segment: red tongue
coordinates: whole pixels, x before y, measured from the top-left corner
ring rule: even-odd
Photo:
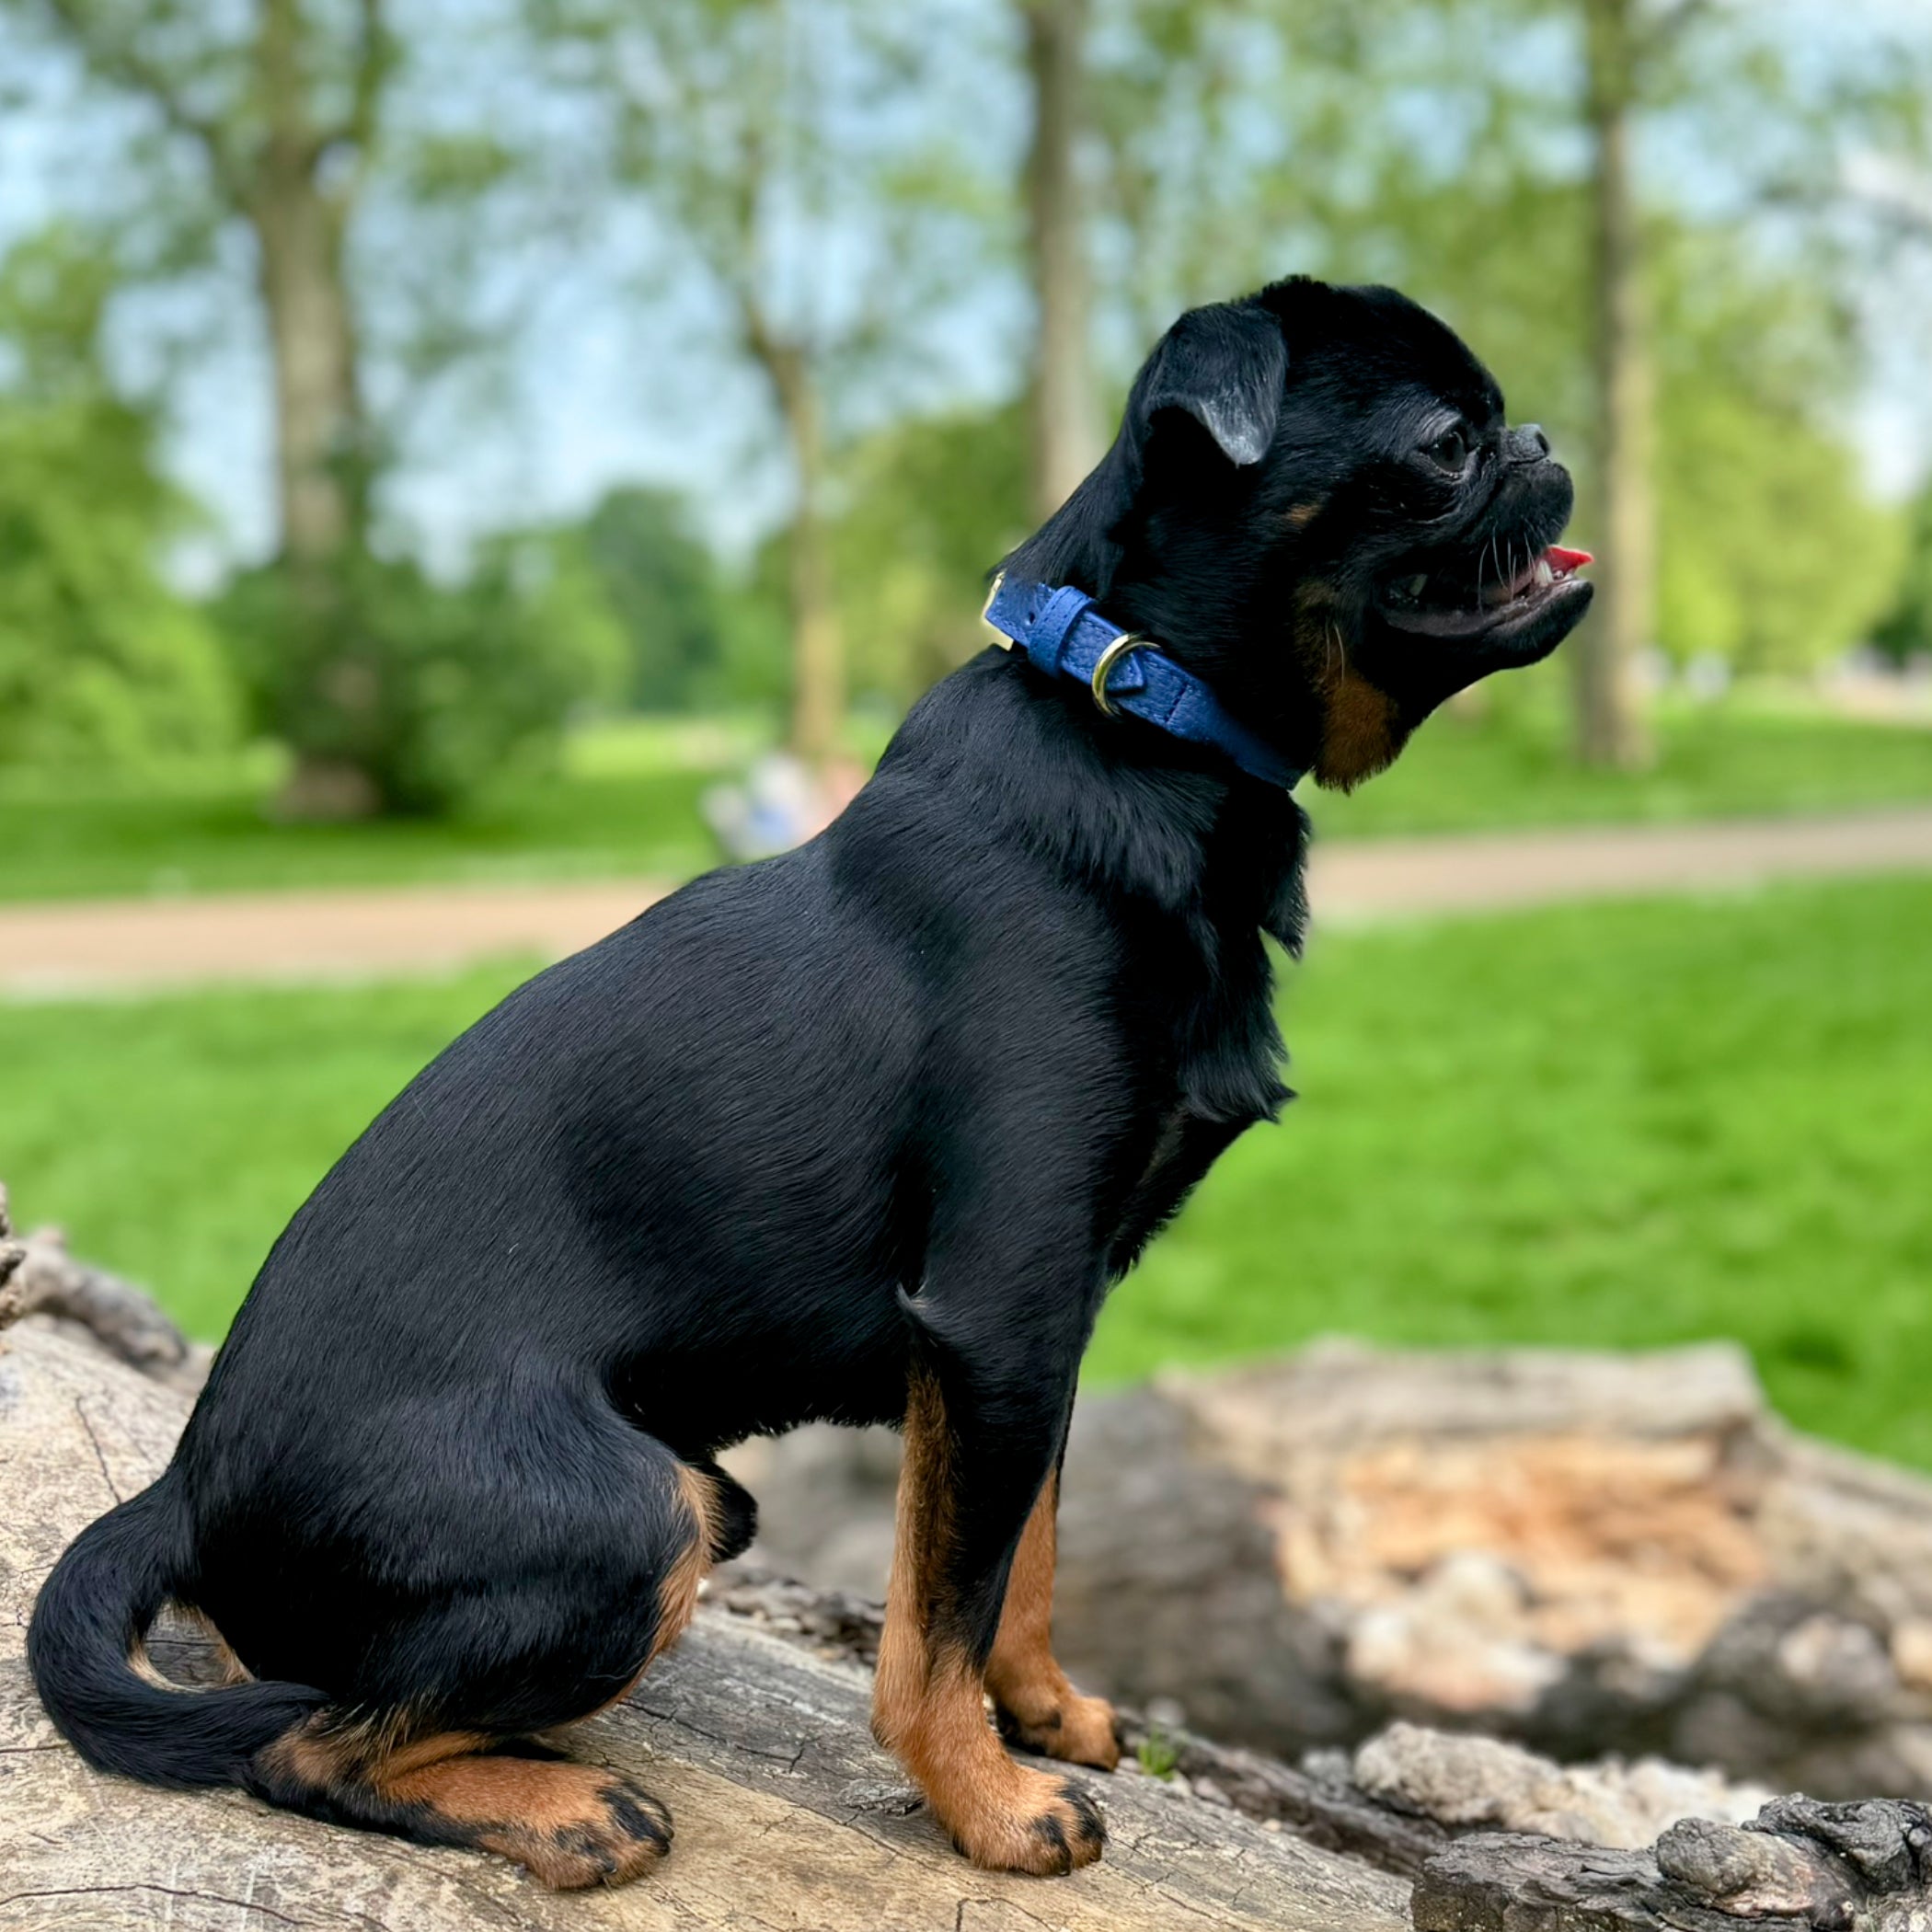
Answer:
[[[1584,550],[1551,546],[1545,554],[1553,569],[1559,571],[1572,571],[1593,562],[1593,554]]]

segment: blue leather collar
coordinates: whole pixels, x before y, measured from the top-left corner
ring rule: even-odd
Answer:
[[[1082,591],[1009,580],[1003,574],[995,581],[983,613],[987,623],[1023,650],[1028,659],[1045,675],[1075,678],[1087,684],[1100,710],[1108,716],[1125,715],[1143,719],[1179,738],[1218,749],[1248,775],[1290,790],[1304,775],[1227,713],[1206,684],[1162,653],[1152,641],[1122,630],[1095,611],[1092,599]]]

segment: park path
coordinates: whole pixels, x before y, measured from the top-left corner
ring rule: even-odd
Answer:
[[[602,882],[299,891],[31,903],[0,907],[0,992],[27,995],[236,980],[355,978],[440,970],[498,955],[561,957],[615,929],[663,890],[636,880]],[[1829,877],[1885,870],[1932,870],[1932,807],[1907,807],[1814,818],[1426,836],[1317,844],[1310,869],[1310,899],[1317,923],[1481,912],[1569,900],[1727,890],[1775,878]]]

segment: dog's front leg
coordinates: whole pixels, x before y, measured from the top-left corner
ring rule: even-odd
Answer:
[[[1015,1558],[1001,1620],[985,1677],[1006,1737],[1026,1748],[1061,1760],[1112,1770],[1121,1754],[1115,1714],[1108,1701],[1075,1692],[1052,1652],[1051,1637],[1059,1478],[1057,1470],[1042,1489],[1027,1524]]]
[[[985,1869],[1051,1874],[1066,1872],[1100,1856],[1105,1830],[1093,1798],[1074,1779],[1021,1766],[1012,1759],[987,1719],[984,1694],[1016,1548],[1054,1468],[1070,1405],[1076,1348],[1063,1360],[1015,1359],[1007,1335],[1004,1369],[985,1361],[964,1362],[944,1344],[926,1352],[911,1375],[893,1563],[874,1703],[874,1731],[906,1765],[962,1853]]]

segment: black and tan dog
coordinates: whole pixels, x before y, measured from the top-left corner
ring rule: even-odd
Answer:
[[[1083,1783],[1014,1761],[985,1715],[1033,1753],[1105,1769],[1118,1755],[1110,1708],[1072,1690],[1048,1643],[1057,1473],[1082,1353],[1103,1296],[1231,1140],[1283,1102],[1263,934],[1298,947],[1305,822],[1292,798],[1209,743],[1098,707],[1087,685],[990,649],[915,707],[866,789],[823,836],[777,859],[708,875],[511,996],[426,1069],[339,1162],[273,1248],[165,1476],[81,1535],[45,1584],[29,1634],[35,1681],[59,1728],[96,1766],[168,1786],[235,1785],[325,1820],[502,1853],[558,1887],[631,1879],[668,1846],[664,1809],[629,1783],[530,1741],[620,1698],[690,1618],[703,1570],[750,1540],[753,1502],[713,1461],[725,1444],[812,1420],[903,1423],[907,1445],[875,1721],[961,1850],[986,1868],[1057,1873],[1098,1856],[1102,1819]],[[1345,788],[1386,765],[1432,707],[1485,673],[1543,657],[1575,625],[1590,595],[1558,549],[1572,488],[1536,429],[1506,429],[1497,385],[1448,329],[1395,293],[1294,281],[1181,317],[1140,373],[1115,446],[1064,508],[1007,562],[1008,582],[1077,589],[1278,763]],[[168,1688],[141,1665],[144,1628],[170,1599],[201,1615],[234,1653],[233,1683],[196,1694]]]

